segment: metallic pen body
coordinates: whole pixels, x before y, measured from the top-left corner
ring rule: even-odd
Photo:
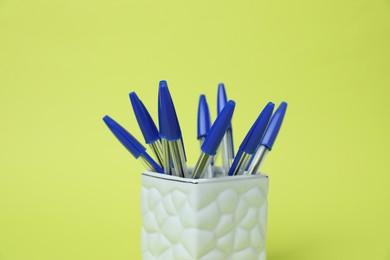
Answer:
[[[161,140],[157,140],[157,141],[150,143],[149,146],[153,152],[157,160],[157,161],[160,165],[160,166],[164,168],[164,158],[162,149],[162,145],[160,141]]]
[[[252,161],[248,169],[247,173],[248,175],[252,175],[257,174],[259,169],[267,154],[269,150],[265,146],[261,145],[254,156]]]
[[[210,164],[207,168],[207,170],[199,177],[202,178],[213,178],[212,159],[210,163]],[[205,137],[202,137],[198,140],[200,141],[200,145],[202,145],[205,139]],[[212,158],[213,160],[213,155]]]
[[[233,145],[232,133],[230,129],[228,129],[225,134],[222,141],[221,146],[221,151],[222,165],[226,176],[229,171],[230,167],[231,167],[234,156]]]
[[[161,138],[162,146],[163,161],[163,165],[162,166],[164,170],[164,174],[168,174],[169,175],[171,174],[170,165],[170,160],[169,147],[168,142],[165,138]]]
[[[194,168],[193,174],[193,178],[195,179],[199,179],[206,171],[208,167],[209,167],[213,156],[207,154],[202,152]]]
[[[172,141],[168,141],[170,154],[171,156],[174,168],[174,172],[176,176],[187,178],[190,178],[189,172],[187,166],[185,157],[185,153],[183,148],[183,144],[180,138],[179,140]]]
[[[249,163],[252,156],[252,154],[249,154],[245,152],[242,153],[242,154],[232,175],[243,175],[245,171],[248,164]]]
[[[147,159],[144,155],[141,155],[139,158],[139,160],[141,163],[145,168],[154,172],[159,172],[159,170],[154,167]]]

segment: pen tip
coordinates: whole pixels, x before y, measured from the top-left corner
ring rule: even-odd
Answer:
[[[168,87],[167,81],[165,80],[161,80],[159,83],[159,87],[161,88],[166,87]]]
[[[225,88],[223,83],[221,83],[218,85],[217,102],[217,112],[220,113],[224,107],[227,101],[227,96]]]
[[[171,95],[170,94],[166,81],[160,81],[159,96],[159,114],[160,132],[160,136],[168,140],[173,141],[181,138],[181,132],[176,112]]]
[[[134,107],[135,102],[139,102],[139,99],[136,93],[135,92],[131,92],[129,95],[130,99],[131,102]]]
[[[131,154],[136,158],[137,158],[143,154],[146,150],[146,148],[142,146],[142,144],[137,141],[131,134],[118,123],[107,115],[102,118],[110,130],[114,135]]]
[[[111,118],[107,115],[106,114],[103,118],[103,121],[106,123],[112,123]]]
[[[207,135],[206,138],[201,147],[201,150],[205,153],[211,155],[215,155],[217,150],[228,127],[232,118],[235,106],[235,102],[231,100],[226,103],[226,104],[222,112],[218,116]]]
[[[211,121],[210,116],[208,105],[206,99],[206,95],[202,94],[199,99],[198,109],[197,132],[197,138],[199,139],[206,136],[209,130],[211,125]]]
[[[274,107],[274,103],[272,102],[268,102],[268,103],[261,112],[252,126],[248,133],[245,137],[240,147],[243,151],[249,154],[254,154],[256,151],[256,149],[260,143],[270,119],[271,118]]]
[[[272,147],[278,134],[282,124],[286,111],[287,107],[287,103],[285,102],[281,102],[281,103],[272,116],[266,131],[262,139],[261,144],[261,145],[266,146],[268,150],[272,150]]]
[[[235,101],[231,100],[229,100],[226,105],[233,106],[235,106],[236,102],[235,104]]]
[[[159,136],[157,128],[154,122],[147,109],[140,99],[138,97],[135,92],[132,92],[129,94],[132,107],[139,126],[144,137],[146,143],[149,144],[159,139]]]

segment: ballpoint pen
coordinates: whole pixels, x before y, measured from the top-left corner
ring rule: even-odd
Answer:
[[[262,111],[259,115],[242,142],[236,155],[228,174],[229,176],[236,175],[243,175],[246,168],[251,158],[255,153],[258,146],[265,131],[273,111],[274,107],[274,103],[269,102]]]
[[[138,97],[135,92],[131,92],[129,95],[133,109],[135,115],[140,128],[145,140],[145,143],[148,144],[151,149],[154,153],[161,167],[164,163],[159,133],[155,124],[148,111],[142,102]]]
[[[140,160],[146,168],[155,172],[163,173],[163,169],[146,153],[146,148],[141,145],[131,134],[115,121],[107,115],[103,117],[103,120],[111,131],[115,136],[130,153],[137,159],[142,159]]]
[[[287,102],[282,102],[275,112],[272,117],[265,133],[261,140],[260,145],[248,169],[248,174],[257,174],[259,169],[267,154],[271,150],[279,131],[284,118],[285,113],[287,108]]]
[[[173,165],[174,169],[173,171],[176,176],[182,177],[189,178],[190,176],[187,166],[181,131],[176,112],[166,81],[160,81],[159,90],[159,107],[160,136],[164,142],[163,145],[167,143],[169,147],[169,154],[172,160]],[[166,149],[164,146],[164,150]]]
[[[197,128],[197,139],[199,140],[200,144],[201,145],[202,145],[210,129],[211,123],[210,115],[209,110],[205,95],[200,95],[198,107]],[[213,176],[212,166],[212,162],[211,162],[207,169],[205,178],[212,178]],[[201,178],[203,177],[202,175]]]
[[[231,123],[230,123],[226,132],[223,138],[221,146],[221,152],[222,164],[224,171],[225,169],[225,174],[227,174],[232,163],[234,156],[234,148],[233,143],[232,128]],[[218,115],[221,112],[225,105],[227,101],[227,97],[224,85],[225,84],[221,83],[218,85],[217,106],[217,111]]]
[[[219,146],[222,140],[225,133],[228,128],[232,118],[235,106],[235,101],[228,101],[223,109],[213,124],[206,137],[201,147],[201,154],[194,168],[193,177],[196,179],[200,178],[209,165]]]
[[[161,130],[163,128],[162,119],[160,96],[160,91],[158,91],[158,117],[159,129],[160,129],[159,133],[162,146],[163,160],[163,165],[164,173],[170,175],[171,173],[171,159],[169,151],[169,147],[167,139],[165,138],[164,137]],[[160,85],[162,84],[160,81]]]

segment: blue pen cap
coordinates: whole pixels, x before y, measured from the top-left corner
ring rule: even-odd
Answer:
[[[223,109],[216,119],[206,137],[206,138],[201,147],[201,150],[206,154],[211,155],[215,155],[224,135],[231,121],[233,114],[235,106],[235,101],[228,101]]]
[[[255,153],[263,135],[273,111],[274,107],[274,103],[269,102],[265,107],[256,120],[248,132],[244,139],[240,145],[239,149],[231,166],[228,173],[229,176],[233,175],[233,173],[237,166],[241,156],[242,156],[243,152],[250,154],[254,154]],[[250,163],[247,164],[250,165]]]
[[[206,136],[209,130],[210,130],[211,122],[208,104],[207,103],[205,95],[200,95],[199,103],[198,108],[197,128],[197,138],[199,139]]]
[[[160,137],[165,137],[163,136],[162,135],[161,130],[163,126],[162,123],[161,105],[160,102],[161,104],[160,99],[160,91],[158,91],[158,119],[159,129],[159,133]]]
[[[145,153],[146,149],[142,144],[137,141],[131,134],[115,121],[107,115],[103,117],[103,120],[111,131],[116,137],[135,158],[137,158],[143,154]]]
[[[254,154],[262,138],[267,127],[269,121],[272,115],[273,110],[275,105],[271,102],[269,102],[262,111],[251,128],[249,132],[245,138],[243,142],[243,146],[242,148],[244,152],[250,154]]]
[[[226,104],[227,102],[227,96],[224,84],[223,83],[219,83],[218,87],[217,100],[217,114],[219,114],[222,110]],[[228,128],[231,132],[232,130],[232,126],[233,125],[229,124]],[[234,148],[232,147],[232,154],[234,154]],[[233,145],[233,140],[231,140],[232,145]]]
[[[131,92],[129,95],[133,109],[135,115],[140,128],[143,135],[146,143],[149,144],[159,140],[159,133],[155,124],[148,111],[144,105],[139,99],[135,92]]]
[[[227,97],[225,87],[223,83],[221,83],[218,85],[217,102],[217,113],[219,114],[222,110],[228,101],[227,102]]]
[[[266,131],[261,141],[261,145],[265,146],[268,150],[271,150],[279,131],[282,124],[287,107],[287,103],[286,102],[282,102],[275,112],[271,119]]]
[[[159,110],[160,136],[165,138],[169,141],[174,141],[182,138],[181,132],[174,105],[167,85],[166,81],[160,81],[159,90],[159,106],[160,104]]]

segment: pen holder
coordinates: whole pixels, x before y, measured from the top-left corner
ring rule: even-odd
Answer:
[[[235,259],[239,260],[248,259],[266,260],[265,242],[266,234],[267,210],[268,176],[264,175],[238,176],[230,176],[206,179],[187,179],[147,171],[142,174],[141,204],[142,222],[141,238],[142,256],[144,260],[154,259],[181,260],[189,259],[218,260]]]

